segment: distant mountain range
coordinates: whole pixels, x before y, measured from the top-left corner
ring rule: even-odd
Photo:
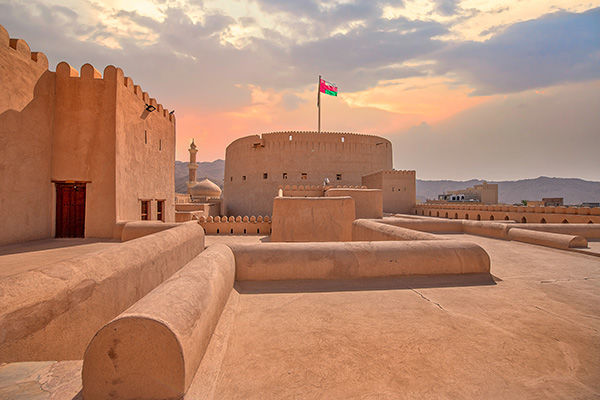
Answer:
[[[499,187],[499,203],[515,204],[523,200],[540,200],[544,197],[564,197],[564,204],[580,204],[584,202],[600,202],[600,182],[588,181],[576,178],[555,178],[542,176],[537,178],[512,181],[488,181],[488,183],[497,183]],[[463,189],[484,182],[474,179],[466,181],[440,180],[421,180],[417,179],[416,184],[417,200],[422,201],[429,199],[437,199],[437,195],[445,191]],[[197,181],[207,178],[214,182],[222,188],[224,176],[224,160],[219,159],[212,162],[198,162]],[[188,176],[188,162],[175,161],[175,192],[180,193],[186,193]]]

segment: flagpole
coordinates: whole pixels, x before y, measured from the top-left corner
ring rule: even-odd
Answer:
[[[318,109],[318,132],[320,135],[321,129],[321,117],[320,98],[320,89],[321,75],[319,75],[318,88],[318,99],[317,103]]]

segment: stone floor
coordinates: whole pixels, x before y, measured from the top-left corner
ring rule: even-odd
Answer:
[[[185,399],[396,399],[400,398],[463,399],[581,399],[600,398],[600,257],[526,244],[458,234],[442,236],[479,243],[491,256],[494,282],[475,279],[425,278],[361,281],[237,283],[221,318],[199,370]],[[59,397],[29,397],[36,399],[73,399],[81,388],[74,365],[65,362],[54,365],[54,382],[66,382]],[[30,362],[0,366],[0,398],[21,399],[14,385],[7,385],[6,368],[12,369],[12,377],[21,368],[31,368]],[[236,240],[260,242],[260,237],[207,237],[207,243]],[[40,380],[22,378],[19,382],[36,382]]]
[[[108,241],[105,239],[81,238],[63,238],[59,239],[46,239],[2,246],[0,248],[0,278],[40,267],[52,263],[68,259],[85,254],[98,251],[110,246],[119,245],[118,241]]]

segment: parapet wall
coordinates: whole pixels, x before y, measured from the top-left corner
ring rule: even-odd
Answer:
[[[230,234],[237,235],[269,235],[271,232],[271,228],[272,222],[270,216],[249,216],[237,216],[235,217],[231,216],[227,217],[225,216],[205,217],[201,216],[197,222],[204,228],[206,234],[213,235],[226,235]]]
[[[0,362],[43,360],[76,360],[82,358],[85,348],[96,331],[106,323],[145,295],[204,250],[204,231],[195,223],[187,223],[168,230],[123,243],[100,252],[65,260],[42,268],[13,275],[0,280]]]
[[[278,197],[274,198],[272,231],[271,242],[317,242],[352,241],[352,223],[355,218],[355,202],[350,196],[342,197],[316,197],[312,198],[288,197]]]
[[[333,197],[348,196],[354,199],[355,205],[355,218],[383,218],[383,211],[382,190],[378,189],[368,189],[364,186],[359,188],[330,188],[325,191],[325,197]]]
[[[170,278],[105,326],[96,334],[85,352],[82,376],[83,380],[83,396],[89,400],[114,398],[129,399],[137,398],[152,399],[181,399],[190,385],[233,287],[235,275],[235,260],[232,252],[226,245],[216,244],[208,248],[188,263]]]
[[[595,224],[600,223],[600,208],[580,207],[570,207],[558,206],[560,207],[496,205],[430,204],[418,204],[414,210],[414,215],[428,216],[453,219],[486,220],[503,221],[513,221],[521,223],[590,223]]]
[[[490,259],[487,253],[479,246],[473,243],[445,240],[403,242],[395,241],[336,243],[266,243],[259,245],[235,244],[230,246],[236,258],[236,280],[288,280],[311,279],[351,279],[416,275],[461,274],[473,273],[490,274]]]

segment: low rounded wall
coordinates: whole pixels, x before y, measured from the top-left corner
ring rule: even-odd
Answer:
[[[360,219],[366,219],[371,218],[375,219],[383,217],[383,192],[379,189],[369,189],[347,188],[332,188],[325,191],[325,197],[333,197],[348,196],[353,198],[355,203],[355,218]]]
[[[596,224],[524,224],[519,226],[520,229],[540,231],[563,234],[581,236],[587,239],[600,239],[600,225]]]
[[[355,218],[355,203],[351,197],[319,197],[311,198],[275,197],[273,205],[271,242],[313,242],[352,241],[352,223]]]
[[[104,327],[96,334],[85,352],[82,375],[83,383],[83,397],[87,400],[115,398],[126,399],[169,399],[182,398],[193,379],[234,284],[235,272],[235,260],[232,251],[225,245],[217,244],[210,247],[187,264],[182,269]]]
[[[129,222],[126,222],[123,227],[121,233],[121,241],[125,242],[131,240],[148,235],[154,233],[169,229],[181,225],[176,223],[167,223],[160,221],[133,221]]]
[[[473,243],[448,240],[432,240],[430,241],[411,241],[403,242],[397,241],[330,243],[266,243],[259,245],[236,244],[230,246],[236,258],[236,280],[242,280],[340,279],[346,279],[416,275],[460,274],[473,273],[490,273],[490,259],[487,253],[479,246]]]
[[[471,234],[488,237],[500,239],[507,240],[508,236],[508,232],[512,225],[500,223],[476,221],[469,221],[465,220],[461,221],[463,229],[463,233]]]
[[[204,230],[196,223],[186,223],[172,229],[113,246],[105,250],[55,263],[42,268],[13,275],[0,280],[0,362],[43,360],[76,360],[82,358],[87,345],[98,329],[149,292],[204,250]]]
[[[443,239],[435,235],[414,230],[391,225],[377,221],[362,219],[358,219],[353,222],[352,241],[384,241],[397,240],[401,241],[418,240],[443,240]]]
[[[518,228],[511,228],[508,233],[508,238],[511,240],[561,249],[578,248],[587,248],[587,241],[584,237],[572,235],[559,234],[555,233],[536,231]]]
[[[400,217],[383,217],[382,222],[386,224],[425,232],[436,233],[462,233],[462,225],[461,221],[455,220],[435,220],[430,218],[426,219],[419,218],[419,219]]]

